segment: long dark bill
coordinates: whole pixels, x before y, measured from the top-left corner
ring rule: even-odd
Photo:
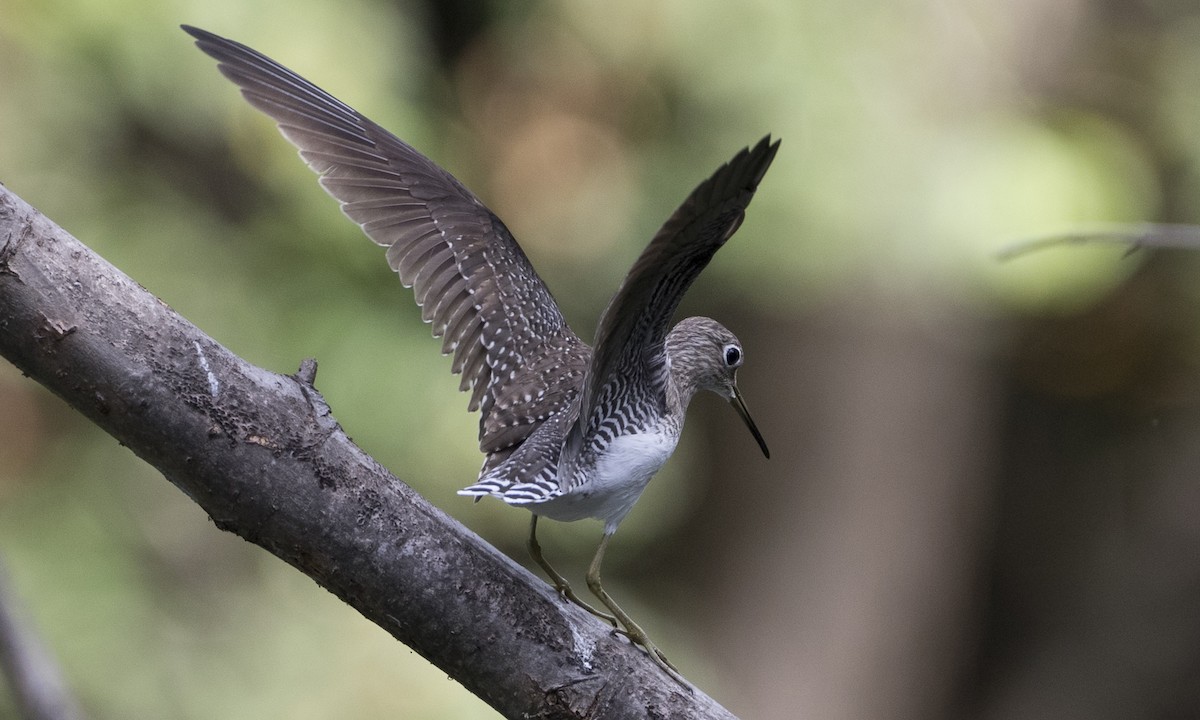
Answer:
[[[734,407],[754,437],[762,451],[765,457],[769,459],[770,455],[769,450],[761,434],[753,421],[736,385],[733,385],[733,396],[730,400],[730,404]]]

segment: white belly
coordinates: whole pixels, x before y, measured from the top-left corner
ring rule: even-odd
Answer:
[[[651,478],[665,463],[675,448],[679,433],[663,432],[651,432],[616,437],[605,453],[597,458],[586,479],[577,486],[548,502],[537,505],[533,512],[555,520],[570,521],[591,517],[605,521],[606,531],[615,528],[633,507]]]

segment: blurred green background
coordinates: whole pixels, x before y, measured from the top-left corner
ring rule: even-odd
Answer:
[[[527,514],[489,501],[475,505],[453,493],[476,478],[476,423],[407,292],[265,118],[255,113],[177,26],[185,21],[251,45],[321,85],[449,168],[508,223],[585,339],[615,286],[663,218],[716,166],[769,131],[784,141],[741,230],[686,298],[684,313],[713,315],[741,336],[748,352],[740,386],[774,454],[765,462],[733,413],[712,397],[697,398],[680,448],[618,533],[606,561],[606,585],[686,674],[735,713],[758,718],[1186,718],[1200,714],[1200,254],[1071,246],[1000,264],[994,253],[1018,239],[1113,221],[1200,222],[1200,6],[1167,0],[930,1],[926,0],[579,1],[0,0],[0,180],[233,351],[271,370],[292,373],[305,356],[320,359],[318,385],[351,437],[421,493],[523,563]],[[0,362],[0,554],[27,609],[91,718],[494,718],[484,704],[291,568],[212,525],[202,512],[152,470],[7,364]],[[601,531],[597,524],[546,525],[546,553],[572,578],[580,578]],[[0,688],[0,717],[16,716],[10,695]]]

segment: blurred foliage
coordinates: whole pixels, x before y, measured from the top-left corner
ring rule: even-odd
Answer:
[[[526,515],[490,503],[466,504],[452,494],[476,476],[475,422],[410,299],[374,249],[338,211],[267,120],[253,112],[176,25],[191,23],[249,44],[301,73],[426,152],[476,191],[513,229],[584,338],[627,267],[669,211],[718,164],[768,131],[785,141],[744,226],[691,294],[781,318],[812,312],[856,289],[936,324],[939,306],[965,307],[982,317],[1065,316],[1088,308],[1143,267],[1143,257],[1077,247],[998,265],[993,253],[1013,241],[1088,223],[1148,220],[1200,222],[1200,11],[1176,2],[1138,2],[1125,18],[1113,2],[1034,0],[1016,4],[759,0],[742,3],[610,0],[404,2],[279,0],[0,0],[0,180],[233,351],[276,372],[292,372],[304,356],[321,360],[318,385],[355,441],[436,503],[520,558]],[[213,528],[200,511],[136,458],[4,365],[0,377],[0,542],[16,583],[93,717],[492,717],[491,710],[290,568]],[[700,500],[682,479],[697,469],[688,438],[627,523],[612,553],[618,563],[673,531]],[[549,528],[557,556],[586,557],[598,531]]]

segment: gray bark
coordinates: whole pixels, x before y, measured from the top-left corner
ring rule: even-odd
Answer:
[[[729,718],[733,716],[701,692],[684,687],[658,669],[645,654],[586,613],[561,601],[552,589],[433,506],[349,441],[311,382],[315,366],[296,376],[279,375],[254,366],[234,355],[0,185],[0,353],[140,456],[203,508],[217,526],[261,546],[309,576],[508,717]]]

